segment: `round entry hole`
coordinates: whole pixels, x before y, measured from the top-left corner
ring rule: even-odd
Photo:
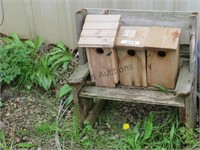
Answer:
[[[132,56],[136,56],[134,55],[136,54],[134,50],[129,50],[127,51],[128,55]]]
[[[167,56],[166,55],[166,52],[164,51],[159,51],[157,52],[158,56],[163,57]]]
[[[103,54],[104,52],[105,51],[101,48],[96,48],[96,52],[99,54]]]

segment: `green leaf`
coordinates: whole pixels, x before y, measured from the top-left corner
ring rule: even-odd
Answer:
[[[68,61],[72,59],[72,56],[71,55],[67,55],[59,59],[52,65],[51,69],[55,68],[57,64],[58,66],[59,64],[67,61]]]
[[[32,143],[26,142],[28,143],[19,143],[15,145],[19,148],[32,148],[37,146],[37,145]]]
[[[15,43],[14,40],[10,39],[12,38],[3,37],[2,40],[7,44],[14,44]]]
[[[158,84],[154,84],[154,87],[158,88],[160,91],[167,93],[168,91],[169,90],[165,87],[164,86],[164,85],[157,83]]]
[[[143,141],[150,138],[151,135],[153,130],[153,125],[152,120],[153,122],[153,116],[151,112],[150,114],[146,121],[144,125],[145,128]]]
[[[35,49],[35,46],[33,42],[29,40],[25,41],[25,43],[30,47]]]
[[[175,131],[175,127],[174,122],[170,130],[170,140],[171,142],[174,136]]]
[[[70,93],[72,89],[71,86],[67,85],[63,85],[65,86],[62,86],[59,92],[58,97],[60,98]]]
[[[67,99],[66,106],[68,106],[72,103],[73,99],[73,95],[71,93]]]
[[[43,40],[38,37],[36,37],[34,41],[35,49],[37,50],[41,47],[44,42]]]
[[[66,50],[65,45],[63,43],[59,42],[56,44],[57,47],[63,50]]]

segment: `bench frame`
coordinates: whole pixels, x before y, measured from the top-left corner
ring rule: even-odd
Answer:
[[[180,62],[179,74],[175,90],[172,90],[166,93],[150,87],[146,88],[141,88],[130,86],[122,86],[118,85],[116,88],[112,88],[96,87],[93,83],[88,80],[89,72],[87,61],[86,53],[84,48],[78,48],[79,54],[79,66],[75,71],[70,78],[68,82],[73,88],[74,103],[75,103],[78,116],[79,124],[81,126],[83,122],[88,122],[93,123],[103,107],[105,103],[105,100],[112,100],[133,102],[140,103],[154,104],[161,105],[174,106],[179,107],[179,115],[180,121],[186,123],[189,127],[193,127],[196,125],[197,101],[196,97],[197,85],[197,49],[198,33],[197,29],[198,25],[198,13],[194,12],[172,12],[150,11],[119,10],[113,9],[82,9],[76,13],[76,18],[77,38],[79,39],[85,18],[87,14],[122,14],[121,22],[123,25],[132,26],[157,26],[180,27],[184,30],[189,30],[190,44],[189,42],[190,47],[188,53],[190,59],[180,58]]]

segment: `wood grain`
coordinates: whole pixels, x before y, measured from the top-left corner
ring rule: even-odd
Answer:
[[[87,17],[85,21],[88,22],[94,21],[97,22],[103,22],[101,21],[106,22],[111,22],[109,21],[118,22],[120,20],[121,16],[122,15],[87,15]]]
[[[82,30],[81,35],[81,36],[85,36],[98,37],[102,37],[100,36],[107,37],[115,37],[116,35],[116,30],[100,30],[94,29],[96,30]]]
[[[75,85],[82,83],[83,83],[86,78],[89,74],[89,72],[88,63],[87,63],[83,65],[79,65],[70,77],[68,81],[68,84],[72,86]]]
[[[145,86],[147,86],[146,71],[146,62],[145,51],[139,50],[133,48],[135,52],[135,56],[131,56],[127,53],[129,49],[125,48],[119,48],[117,49],[118,55],[119,70],[120,76],[120,84],[125,85]]]
[[[111,87],[115,87],[114,77],[112,65],[111,60],[111,56],[107,54],[111,52],[109,48],[103,48],[104,52],[103,54],[99,54],[96,50],[96,48],[90,48],[91,61],[88,63],[92,63],[91,64],[93,75],[95,79],[95,84],[98,86],[104,86]]]
[[[148,30],[149,32],[149,27],[143,27],[125,26],[121,26],[116,40],[116,46],[118,55],[118,59],[120,76],[120,84],[125,85],[145,86],[147,86],[146,71],[146,59],[144,45],[145,39],[147,38]],[[127,44],[123,44],[121,40],[132,41],[137,41],[137,43],[135,44],[130,44],[131,42]],[[135,53],[134,57],[128,54],[128,50],[131,50],[135,52]]]
[[[180,68],[179,75],[178,77],[176,86],[175,91],[178,97],[179,96],[189,96],[190,92],[192,91],[192,87],[194,78],[194,74],[190,72],[189,71],[189,65],[188,63],[186,64],[182,64],[184,65]]]
[[[172,93],[168,93],[168,94],[160,92],[160,91],[140,90],[134,89],[136,90],[131,89],[113,88],[109,88],[93,86],[84,86],[80,92],[79,95],[81,97],[89,98],[93,98],[109,100],[123,101],[130,102],[143,103],[150,104],[165,105],[170,106],[185,107],[185,105],[184,98],[177,97]]]
[[[119,24],[119,22],[85,22],[83,28],[84,30],[89,29],[87,30],[95,29],[99,29],[112,30],[116,30],[118,28]]]
[[[176,50],[179,44],[180,37],[181,33],[181,28],[158,27],[151,27],[148,33],[148,38],[146,38],[144,46],[147,48],[152,48],[152,50],[160,49],[165,50]]]
[[[114,45],[115,37],[91,37],[87,36],[89,37],[82,37],[80,38],[78,43],[79,47],[112,47],[110,48],[114,47]]]
[[[148,86],[153,86],[156,84],[161,84],[165,86],[167,88],[174,89],[176,84],[177,74],[178,73],[179,49],[176,50],[178,51],[170,51],[166,52],[166,56],[164,57],[162,57],[158,56],[158,52],[156,51],[152,51],[147,49],[147,78]]]

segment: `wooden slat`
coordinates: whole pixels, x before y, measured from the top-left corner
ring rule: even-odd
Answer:
[[[115,37],[117,32],[117,30],[82,30],[81,35],[82,37],[87,36],[97,37],[102,36],[107,37],[105,36],[110,37]]]
[[[79,40],[82,29],[86,15],[87,13],[85,9],[81,9],[83,10],[76,12],[75,17],[76,26],[77,38],[77,43],[78,41]],[[79,57],[79,64],[81,65],[85,64],[85,63],[87,60],[85,48],[82,47],[78,47]]]
[[[70,77],[68,81],[68,84],[71,85],[76,85],[81,83],[85,80],[89,73],[88,63],[87,65],[87,63],[83,65],[79,65]]]
[[[84,122],[85,123],[89,123],[93,124],[100,113],[106,102],[107,101],[101,100],[97,100],[94,104],[94,106],[92,108],[89,112]]]
[[[160,27],[151,27],[148,34],[146,39],[145,42],[144,46],[147,48],[152,48],[152,50],[157,49],[172,50],[176,50],[179,43],[181,33],[181,29],[179,28]]]
[[[89,22],[93,21],[100,22],[110,22],[111,21],[116,22],[120,20],[121,15],[87,15],[86,20],[84,21]]]
[[[185,107],[184,99],[182,98],[177,97],[170,93],[166,94],[159,91],[141,90],[126,89],[116,88],[106,88],[91,86],[86,86],[84,87],[83,87],[79,94],[80,97],[85,97],[102,99],[109,100],[124,101],[128,102],[145,103],[150,104],[165,105],[170,106]]]
[[[112,30],[117,30],[118,26],[119,26],[119,22],[85,22],[84,27],[83,25],[83,29],[91,29],[89,30],[96,29],[100,29],[110,30],[114,29]]]
[[[114,45],[115,37],[82,37],[80,38],[78,43],[79,47],[110,47],[110,48],[114,47]]]
[[[111,56],[112,70],[118,70],[118,69],[117,54],[116,49],[112,49],[111,47],[110,51],[111,51],[110,57]],[[117,83],[119,82],[119,76],[118,72],[113,71],[114,77],[114,82]]]
[[[175,90],[178,97],[179,96],[185,96],[185,97],[189,95],[192,89],[193,81],[194,78],[194,74],[189,72],[189,64],[183,64],[183,65],[180,70],[179,75],[176,86]]]

